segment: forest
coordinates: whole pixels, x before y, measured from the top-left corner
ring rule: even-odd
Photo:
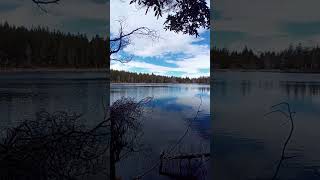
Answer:
[[[59,31],[53,30],[52,31],[47,28],[39,27],[28,29],[24,27],[17,27],[6,23],[0,24],[0,69],[19,68],[103,68],[108,67],[108,51],[109,41],[103,37],[96,36],[89,40],[87,36],[83,34],[78,34],[64,33]]]
[[[189,78],[187,77],[182,78],[178,77],[170,76],[172,77],[151,74],[141,73],[127,72],[125,71],[111,70],[111,82],[116,83],[192,83],[205,84],[209,84],[210,82],[210,77]]]
[[[249,49],[246,47],[241,51],[231,51],[224,48],[224,49],[215,48],[211,50],[211,68],[220,69],[275,69],[286,70],[309,71],[320,71],[320,47],[304,47],[300,44],[294,47],[292,45],[287,48],[278,52],[271,51],[267,51],[258,53],[254,53],[253,50]]]

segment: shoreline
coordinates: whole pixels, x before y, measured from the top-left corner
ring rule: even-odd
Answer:
[[[210,85],[210,83],[147,83],[147,82],[145,83],[141,82],[137,83],[133,83],[127,82],[129,83],[125,82],[110,82],[110,84],[115,84],[119,85],[124,84],[142,84],[140,85],[148,84],[152,84],[150,85],[154,84],[158,84],[173,85],[179,84],[183,85],[183,84],[187,85],[191,84],[196,85],[194,84],[199,85]]]
[[[320,74],[320,70],[316,71],[313,71],[309,70],[311,71],[300,70],[290,69],[286,70],[276,69],[213,69],[214,72],[212,73],[217,72],[262,72],[279,73],[297,73],[314,74]]]
[[[12,68],[8,69],[0,69],[0,74],[5,73],[3,74],[12,73],[34,73],[39,72],[37,73],[48,72],[54,72],[71,73],[79,73],[96,72],[105,72],[109,71],[108,69],[104,68],[105,69],[99,68],[100,69],[92,68],[83,68],[79,69],[75,68],[33,68],[35,69],[27,68]]]

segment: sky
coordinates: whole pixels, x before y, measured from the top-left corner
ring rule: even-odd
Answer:
[[[295,46],[301,43],[302,46],[314,46],[320,43],[320,14],[319,12],[320,0],[236,0],[214,0],[214,7],[211,20],[214,30],[212,37],[213,39],[214,46],[220,48],[226,48],[234,50],[240,50],[246,46],[255,50],[256,52],[269,50],[278,51],[288,47],[290,44]]]
[[[127,56],[133,57],[131,61],[127,63],[123,63],[115,61],[111,61],[111,69],[118,70],[123,70],[132,72],[153,74],[169,76],[186,77],[194,78],[197,77],[210,75],[210,30],[200,29],[200,36],[198,37],[188,35],[180,33],[175,33],[170,31],[166,31],[163,29],[163,25],[166,15],[165,13],[162,18],[157,19],[151,11],[145,16],[145,9],[140,8],[135,5],[130,5],[128,0],[110,0],[110,29],[111,37],[117,34],[119,29],[119,20],[124,21],[126,26],[125,29],[128,32],[136,28],[144,26],[156,31],[160,38],[153,40],[149,38],[139,36],[131,38],[132,44],[128,46],[120,53],[116,55],[120,57]]]
[[[93,36],[98,35],[104,37],[107,35],[109,15],[108,10],[109,0],[61,0],[58,4],[54,4],[43,6],[46,9],[47,13],[43,11],[35,4],[30,0],[0,0],[0,23],[6,21],[10,24],[13,24],[19,26],[24,26],[28,28],[40,26],[47,27],[50,29],[56,29],[64,32],[77,33],[82,33],[86,34],[89,38]]]

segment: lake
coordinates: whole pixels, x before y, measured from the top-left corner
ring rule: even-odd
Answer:
[[[62,111],[73,113],[83,114],[83,118],[91,122],[96,122],[102,120],[105,111],[103,109],[103,101],[105,106],[109,99],[108,93],[106,89],[108,85],[105,77],[106,73],[101,72],[97,73],[91,72],[84,73],[68,72],[61,73],[49,72],[21,72],[19,73],[2,73],[0,77],[0,111],[2,120],[0,124],[1,127],[9,127],[15,124],[16,122],[34,117],[35,113],[44,110],[49,112]]]
[[[99,73],[89,72],[85,73],[69,72],[61,72],[57,73],[49,72],[21,72],[17,73],[1,73],[0,78],[0,111],[1,115],[0,128],[2,131],[17,126],[18,123],[26,119],[35,119],[35,113],[44,110],[52,113],[58,111],[65,111],[70,113],[83,114],[82,118],[85,122],[85,125],[91,126],[95,125],[99,122],[103,121],[105,110],[104,106],[107,106],[109,101],[108,86],[106,78],[106,73],[101,72]],[[95,180],[106,179],[106,174],[99,174],[94,178]],[[83,179],[94,179],[91,177]]]
[[[192,120],[190,131],[187,134],[177,149],[171,154],[201,153],[210,152],[210,138],[211,134],[210,111],[210,85],[184,84],[147,84],[111,84],[110,98],[111,103],[122,97],[132,97],[138,101],[147,97],[153,97],[152,101],[145,106],[145,112],[142,118],[144,135],[141,140],[149,150],[143,153],[136,153],[132,154],[127,158],[118,163],[117,168],[117,174],[125,179],[137,176],[148,170],[159,161],[160,153],[171,148],[185,132],[188,129],[190,120]],[[159,168],[155,168],[152,172],[146,175],[143,179],[168,179],[167,177],[159,174]],[[200,104],[200,111],[196,119],[195,117]],[[206,167],[201,169],[208,170],[209,166],[207,162]]]
[[[320,109],[320,74],[253,72],[215,72],[213,75],[214,79],[212,88],[213,98],[211,102],[213,110],[212,135],[212,144],[211,148],[212,156],[212,176],[216,179],[232,180],[253,179],[271,179],[275,172],[276,166],[279,161],[283,144],[289,133],[290,129],[290,124],[281,113],[264,114],[271,112],[271,106],[283,102],[289,102],[291,109],[296,112],[293,118],[295,127],[291,138],[286,149],[285,156],[290,158],[284,160],[278,174],[278,179],[306,179],[311,180],[316,179],[320,179],[320,145],[318,141],[320,137],[320,121],[319,117]],[[278,107],[285,111],[285,107]]]

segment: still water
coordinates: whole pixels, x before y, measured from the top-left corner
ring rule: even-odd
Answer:
[[[213,131],[211,151],[213,154],[212,162],[213,170],[212,176],[216,179],[232,180],[257,179],[271,179],[275,171],[277,163],[280,159],[282,147],[287,136],[290,130],[290,125],[283,115],[278,113],[272,114],[265,116],[265,114],[271,111],[270,107],[281,102],[288,102],[292,108],[296,113],[293,118],[295,127],[292,137],[288,144],[285,156],[290,158],[284,160],[278,175],[278,179],[306,179],[311,180],[316,179],[320,179],[320,145],[319,141],[320,135],[320,123],[319,119],[320,111],[320,74],[312,74],[278,73],[248,72],[215,72],[212,89],[213,97],[212,102],[213,114],[212,131]],[[281,110],[285,110],[284,106]]]
[[[35,117],[35,113],[44,110],[52,113],[56,111],[65,111],[72,113],[83,114],[83,118],[90,124],[91,123],[102,121],[105,111],[103,107],[104,102],[108,102],[109,98],[106,88],[107,87],[106,74],[102,72],[94,73],[69,73],[61,72],[57,73],[51,72],[32,72],[22,73],[2,73],[0,77],[0,110],[1,116],[0,127],[5,128],[14,126],[16,123],[25,119],[31,119]]]
[[[106,73],[102,72],[97,73],[89,72],[86,73],[82,72],[73,73],[69,72],[60,72],[56,73],[50,72],[20,72],[18,73],[1,73],[0,80],[0,110],[1,118],[0,125],[1,135],[5,135],[7,129],[15,127],[23,120],[35,120],[35,114],[40,111],[45,111],[52,113],[59,111],[68,112],[70,115],[74,113],[82,116],[80,119],[85,123],[80,127],[89,128],[104,120],[104,116],[106,111],[105,107],[106,107],[109,101],[108,87]],[[76,178],[83,180],[91,179],[95,180],[106,179],[105,173],[101,170],[93,175],[80,175]],[[80,162],[72,168],[80,169],[82,168]],[[0,176],[2,177],[6,177],[5,172],[1,171]],[[2,158],[0,163],[6,163],[6,160]],[[71,162],[77,161],[77,159],[70,159]],[[105,165],[108,170],[108,161]],[[39,178],[37,173],[34,178]],[[53,162],[53,164],[57,164],[57,162]]]
[[[210,115],[210,85],[182,84],[111,84],[110,99],[111,103],[122,97],[132,97],[136,100],[140,100],[147,97],[153,97],[153,99],[145,108],[145,112],[143,118],[143,130],[144,134],[141,140],[146,147],[148,147],[148,151],[143,153],[136,153],[132,154],[117,165],[117,174],[124,179],[129,179],[143,173],[159,161],[159,157],[161,152],[166,150],[174,145],[187,129],[189,120],[193,120],[201,103],[200,112],[196,119],[191,124],[191,131],[185,137],[179,147],[173,154],[196,153],[201,153],[210,152],[210,134],[211,130]],[[167,179],[167,177],[159,174],[157,168],[143,178],[145,179]],[[204,171],[209,171],[207,164]]]

